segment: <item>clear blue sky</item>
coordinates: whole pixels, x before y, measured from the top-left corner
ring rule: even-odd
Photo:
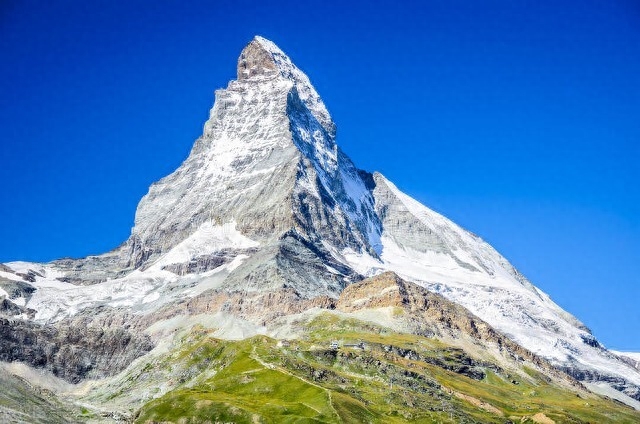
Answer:
[[[127,239],[137,203],[152,182],[174,170],[187,155],[209,113],[214,91],[235,77],[236,58],[244,45],[257,33],[273,40],[309,75],[338,124],[338,143],[362,169],[381,171],[406,192],[487,240],[562,306],[585,322],[607,347],[640,351],[640,12],[638,1],[387,1],[347,2],[161,1],[55,1],[0,0],[0,261],[20,260],[45,261],[60,257],[102,253]]]

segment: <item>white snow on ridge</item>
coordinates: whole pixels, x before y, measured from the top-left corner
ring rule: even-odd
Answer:
[[[238,266],[232,263],[221,266],[212,271],[199,275],[189,275],[181,277],[169,272],[156,269],[148,269],[144,271],[137,270],[124,277],[86,286],[81,286],[63,282],[58,280],[37,277],[33,285],[37,289],[32,295],[31,299],[24,306],[36,310],[35,321],[42,323],[49,323],[73,316],[87,308],[94,308],[101,305],[117,308],[124,307],[135,313],[144,313],[151,312],[164,305],[177,299],[194,296],[209,288],[215,287],[228,274],[230,266]],[[215,273],[220,273],[222,278],[215,278]]]
[[[19,276],[13,273],[6,272],[4,271],[0,271],[0,278],[4,278],[9,280],[18,281],[22,280],[22,277]]]
[[[611,352],[617,355],[624,356],[638,362],[640,368],[640,352],[623,352],[619,351],[611,350]]]
[[[619,401],[633,407],[638,410],[640,410],[640,402],[611,387],[605,383],[585,383],[586,386],[592,391],[601,395],[606,396]]]
[[[37,277],[33,285],[36,289],[26,307],[36,310],[35,322],[54,322],[73,315],[88,307],[95,307],[99,305],[106,305],[114,307],[133,307],[137,304],[141,304],[149,301],[148,294],[160,289],[171,282],[177,279],[175,275],[165,271],[157,272],[145,271],[147,272],[135,271],[123,278],[110,280],[89,286],[79,286],[53,279]]]
[[[45,264],[22,261],[15,261],[13,262],[9,262],[4,264],[14,271],[15,273],[28,274],[30,270],[44,276],[44,277],[53,279],[54,278],[62,277],[64,274],[58,270],[50,266]],[[13,274],[13,280],[17,277],[21,279],[22,278]]]

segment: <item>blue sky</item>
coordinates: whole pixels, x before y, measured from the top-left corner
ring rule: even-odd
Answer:
[[[102,253],[128,238],[137,202],[151,183],[175,169],[187,155],[209,113],[215,90],[234,78],[236,61],[242,47],[257,33],[274,41],[308,74],[337,122],[339,146],[363,169],[380,171],[406,192],[488,241],[556,302],[585,322],[607,347],[640,351],[640,166],[640,7],[635,0],[589,1],[391,1],[345,2],[145,1],[6,1],[0,2],[0,161],[0,261],[21,260],[46,261],[61,257]]]

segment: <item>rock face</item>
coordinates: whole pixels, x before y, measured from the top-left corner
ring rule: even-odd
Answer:
[[[496,331],[579,378],[616,382],[615,387],[639,399],[640,372],[602,348],[584,325],[549,299],[487,243],[401,192],[381,174],[360,171],[336,144],[336,128],[322,100],[307,77],[275,44],[258,36],[243,49],[237,63],[238,79],[216,92],[216,99],[202,134],[181,166],[168,176],[153,184],[138,206],[130,238],[112,252],[83,259],[65,259],[46,264],[10,263],[0,269],[0,296],[20,296],[4,307],[7,313],[28,323],[21,334],[33,334],[38,343],[63,343],[59,333],[48,335],[45,325],[65,326],[81,313],[90,314],[93,310],[126,311],[135,317],[138,332],[160,319],[181,314],[208,313],[223,310],[239,314],[259,323],[286,312],[294,313],[307,306],[333,304],[350,284],[388,270],[471,311],[472,315],[487,322],[490,327],[481,327],[472,319],[454,318],[456,307],[429,309],[443,300],[399,284],[385,295],[374,295],[368,302],[406,302],[426,314],[439,310],[442,316],[429,316],[439,322],[451,322],[451,327],[423,328],[432,332],[478,331],[478,337]],[[135,348],[125,347],[121,352],[128,361],[145,351],[147,341],[135,339]],[[84,377],[71,366],[62,373],[72,380]],[[99,341],[91,338],[81,350],[100,350]],[[25,352],[10,357],[33,363]],[[102,360],[87,354],[96,365]]]
[[[38,368],[43,368],[70,382],[75,383],[87,378],[100,378],[114,374],[124,369],[135,359],[151,350],[153,346],[149,336],[134,334],[122,328],[114,329],[77,325],[43,325],[27,321],[0,319],[0,360],[10,362],[19,361]]]
[[[258,75],[265,75],[265,76],[277,74],[278,68],[271,53],[263,47],[263,43],[259,40],[256,39],[251,41],[242,51],[238,61],[237,70],[237,80],[245,80]]]

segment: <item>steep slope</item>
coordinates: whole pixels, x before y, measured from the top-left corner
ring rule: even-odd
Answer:
[[[509,375],[493,372],[490,362],[481,362],[487,373],[480,381],[455,370],[469,370],[474,360],[462,351],[420,336],[406,336],[356,320],[340,320],[331,315],[319,317],[308,324],[307,339],[289,341],[283,344],[264,336],[257,336],[240,341],[223,341],[210,337],[204,332],[185,338],[181,350],[172,357],[163,357],[149,363],[147,375],[162,379],[162,368],[169,366],[202,371],[196,378],[188,378],[182,385],[145,404],[134,414],[136,423],[189,421],[203,424],[210,421],[246,423],[320,422],[327,423],[462,423],[537,422],[542,423],[599,422],[633,423],[639,419],[637,411],[586,393],[576,393],[549,382],[544,375],[529,369],[530,375]],[[323,342],[328,337],[344,337],[348,341],[365,340],[366,349],[344,346],[334,351]],[[322,326],[331,330],[319,331]]]
[[[197,140],[189,157],[175,172],[152,186],[139,205],[131,237],[127,243],[130,265],[135,268],[150,265],[156,258],[163,265],[175,259],[161,256],[189,237],[202,231],[202,226],[235,222],[238,231],[268,249],[276,261],[287,260],[296,262],[296,256],[305,254],[309,249],[305,244],[325,240],[337,246],[374,252],[370,241],[381,231],[375,215],[366,213],[372,210],[373,199],[367,192],[350,160],[340,152],[335,142],[335,127],[323,103],[305,75],[273,43],[257,36],[241,53],[238,63],[238,79],[230,83],[227,89],[216,91],[216,101],[201,138]],[[281,274],[267,279],[275,287],[278,280],[287,281],[287,274]],[[342,283],[326,282],[337,286],[329,288],[336,294],[342,287]],[[294,285],[309,285],[304,281],[292,281]],[[201,253],[207,256],[212,251],[206,248]],[[262,269],[255,273],[273,272]]]
[[[639,370],[640,370],[640,353],[633,352],[629,352],[609,351],[617,355],[623,360],[635,368]]]
[[[33,349],[10,358],[48,369],[69,380],[113,375],[167,337],[167,329],[195,320],[219,325],[231,315],[246,321],[226,320],[230,331],[245,335],[244,328],[265,328],[269,321],[313,307],[332,305],[347,285],[388,270],[463,306],[496,330],[580,380],[604,382],[634,398],[640,400],[640,374],[633,366],[606,350],[578,320],[552,302],[487,243],[402,193],[382,175],[359,171],[336,144],[336,128],[322,100],[307,78],[276,45],[258,36],[245,47],[238,60],[237,79],[218,91],[203,132],[187,158],[176,171],[152,185],[138,206],[131,235],[119,248],[103,255],[38,264],[16,262],[0,267],[0,293],[5,324],[16,340],[33,340]],[[31,353],[48,352],[42,344],[60,346],[71,328],[107,329],[50,356]],[[114,343],[123,349],[107,350],[104,343]],[[1,342],[13,352],[10,342]]]

